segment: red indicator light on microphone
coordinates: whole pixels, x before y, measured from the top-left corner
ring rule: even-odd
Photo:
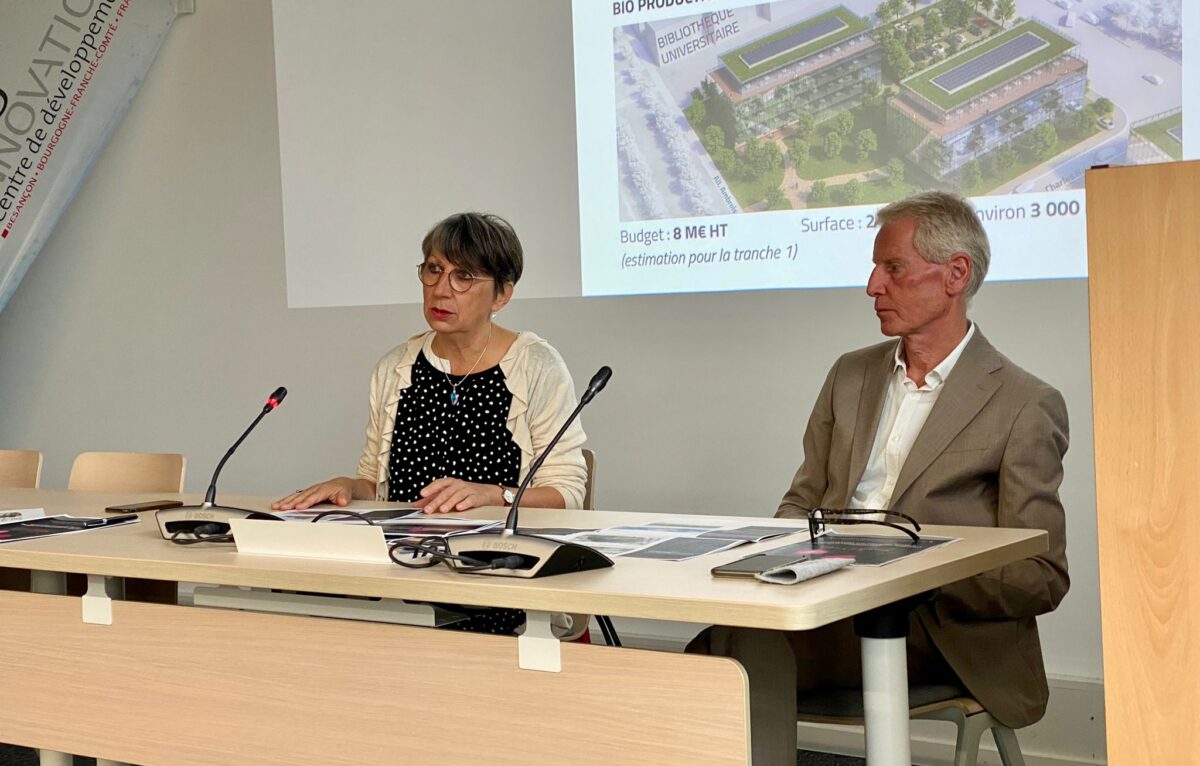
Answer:
[[[265,407],[272,410],[278,407],[282,402],[287,394],[287,389],[284,387],[279,387],[269,396]]]

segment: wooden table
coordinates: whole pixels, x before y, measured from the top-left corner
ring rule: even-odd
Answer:
[[[325,764],[464,762],[486,755],[492,761],[603,763],[746,763],[748,756],[747,685],[741,666],[729,659],[574,644],[561,644],[561,673],[517,669],[517,639],[361,622],[113,601],[111,626],[84,623],[79,597],[0,591],[0,741],[144,764],[272,763]],[[926,528],[928,534],[962,539],[881,568],[852,568],[793,588],[710,577],[713,565],[782,543],[779,539],[679,563],[622,558],[610,569],[532,580],[467,576],[441,567],[416,571],[393,566],[238,555],[230,546],[177,546],[163,540],[150,514],[139,524],[0,546],[0,566],[118,578],[133,577],[374,597],[794,630],[812,629],[1044,551],[1047,537],[1040,531],[959,527]],[[101,515],[105,505],[164,497],[36,490],[0,490],[0,508],[44,507],[48,514]],[[664,515],[529,509],[521,517],[527,526],[601,527],[665,519]],[[889,709],[887,727],[901,726],[907,765],[907,679],[876,679],[906,691]],[[222,496],[222,503],[266,510],[268,498]],[[871,764],[900,763],[877,746],[868,755]],[[796,523],[738,517],[731,524]],[[481,509],[466,515],[496,518],[504,509]],[[717,516],[671,517],[712,522]]]

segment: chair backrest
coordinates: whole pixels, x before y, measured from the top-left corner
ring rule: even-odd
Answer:
[[[83,452],[74,461],[68,482],[68,489],[117,492],[155,492],[178,493],[183,491],[186,462],[184,455],[173,453]]]
[[[587,474],[583,504],[583,510],[594,510],[594,496],[595,474],[596,469],[595,462],[595,454],[593,450],[584,448],[582,450],[585,461]]]
[[[34,489],[39,488],[43,457],[39,451],[27,450],[12,450],[0,449],[0,487],[11,488],[25,488]]]

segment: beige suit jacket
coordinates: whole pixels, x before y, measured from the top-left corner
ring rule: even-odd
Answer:
[[[951,372],[902,468],[892,498],[892,509],[911,515],[921,523],[1036,528],[1049,532],[1049,552],[945,587],[916,613],[937,647],[971,693],[1002,723],[1016,728],[1041,719],[1049,696],[1035,617],[1055,609],[1069,588],[1065,547],[1065,518],[1058,491],[1063,475],[1062,459],[1069,441],[1066,405],[1057,390],[1026,372],[995,350],[978,329]],[[813,507],[847,508],[867,463],[880,418],[885,393],[894,364],[895,340],[843,355],[832,368],[815,405],[804,438],[804,460],[776,515],[802,518]]]

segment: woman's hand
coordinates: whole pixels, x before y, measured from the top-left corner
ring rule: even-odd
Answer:
[[[348,477],[340,477],[313,485],[306,489],[298,490],[272,503],[272,510],[303,510],[318,504],[327,502],[344,508],[354,497],[356,480]]]
[[[503,505],[502,491],[498,485],[481,484],[468,482],[455,478],[441,478],[433,481],[420,491],[421,499],[412,504],[428,514],[461,511],[482,506],[492,506]]]

